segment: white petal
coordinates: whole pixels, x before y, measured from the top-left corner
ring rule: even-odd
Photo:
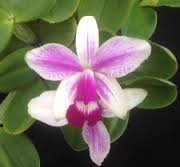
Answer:
[[[143,89],[139,88],[125,88],[127,89],[123,89],[123,93],[126,99],[128,110],[130,110],[135,107],[139,104],[145,99],[147,95],[147,91]]]
[[[107,118],[109,118],[116,117],[116,116],[113,111],[112,112],[110,108],[107,107],[109,106],[104,105],[101,101],[100,105],[101,103],[102,113],[102,117]]]
[[[61,82],[57,90],[55,98],[53,107],[54,111],[54,115],[57,120],[60,119],[64,118],[66,115],[67,110],[72,103],[73,105],[77,89],[77,83],[79,79],[82,74],[83,73],[77,73],[67,78]]]
[[[86,66],[90,66],[93,59],[95,55],[99,45],[99,40],[98,27],[95,18],[91,16],[84,16],[80,21],[77,28],[76,39],[76,48],[77,54],[79,58],[82,65]]]
[[[102,121],[98,121],[94,126],[89,126],[86,122],[83,127],[82,133],[84,140],[88,145],[89,146],[90,156],[93,162],[99,166],[101,166],[102,163],[107,156],[110,150],[110,137],[106,128]]]
[[[65,117],[60,120],[56,120],[54,117],[53,110],[53,104],[55,96],[56,91],[47,91],[43,93],[38,97],[34,98],[28,103],[28,112],[31,116],[33,118],[40,121],[52,126],[63,126],[67,124],[67,121]]]
[[[124,95],[122,89],[119,84],[115,79],[111,78],[99,73],[96,73],[97,88],[97,92],[100,98],[100,102],[104,109],[105,107],[106,109],[106,110],[111,112],[118,117],[123,118],[126,116],[127,112],[127,103],[124,97]]]

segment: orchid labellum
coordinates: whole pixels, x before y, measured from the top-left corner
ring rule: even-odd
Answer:
[[[106,128],[103,122],[103,117],[118,117],[122,119],[126,116],[127,112],[143,101],[147,94],[147,92],[140,88],[132,88],[122,89],[116,79],[124,76],[138,68],[150,55],[151,49],[149,43],[143,40],[121,36],[115,36],[107,41],[99,47],[99,40],[98,27],[95,18],[91,16],[85,16],[80,21],[77,28],[76,39],[76,47],[77,55],[63,45],[54,43],[50,43],[34,49],[27,53],[25,59],[30,68],[39,74],[43,78],[47,80],[58,81],[62,81],[57,89],[58,90],[47,91],[43,92],[40,96],[32,99],[28,105],[28,112],[32,117],[49,125],[54,126],[64,126],[69,124],[77,128],[82,128],[82,134],[84,141],[88,144],[91,158],[94,163],[100,166],[109,152],[110,148],[110,137]]]

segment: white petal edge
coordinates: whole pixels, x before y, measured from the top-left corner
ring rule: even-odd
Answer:
[[[125,98],[122,90],[123,90],[119,84],[114,78],[108,77],[102,74],[98,73],[95,74],[95,75],[97,83],[97,92],[100,98],[100,102],[104,109],[113,113],[109,115],[114,115],[118,117],[123,119],[126,115],[128,110],[127,109],[127,102]]]
[[[123,93],[127,103],[127,107],[129,111],[130,110],[138,105],[146,98],[147,94],[148,94],[146,90],[139,88],[125,88],[127,89],[123,89]]]
[[[125,100],[124,100],[126,103],[127,111],[129,111],[141,103],[146,97],[148,93],[147,92],[147,91],[141,88],[124,88],[126,89],[122,89],[122,92]],[[110,118],[118,116],[112,112],[107,106],[102,103],[101,104],[101,105],[103,109],[103,111],[102,116],[106,118]]]
[[[79,73],[77,73],[69,77],[68,77],[61,82],[58,88],[56,93],[54,102],[53,107],[54,115],[57,120],[64,118],[66,115],[66,113],[70,105],[74,103],[74,101],[77,89],[77,83],[79,79],[82,74],[81,72]]]
[[[67,121],[65,117],[60,120],[57,121],[54,117],[53,110],[53,104],[56,92],[57,91],[45,91],[38,97],[31,99],[31,100],[28,104],[28,111],[29,115],[33,118],[49,125],[58,127],[63,126],[67,124]]]
[[[98,27],[95,18],[92,16],[85,16],[81,18],[78,25],[76,35],[76,48],[77,54],[79,58],[82,65],[86,67],[86,66],[90,66],[92,62],[93,58],[94,57],[99,46],[99,36]]]
[[[102,163],[107,156],[110,150],[110,137],[108,132],[105,126],[102,121],[98,121],[94,126],[89,126],[86,122],[84,125],[82,130],[82,134],[84,141],[88,144],[89,148],[90,155],[91,159],[96,165],[101,166],[102,164]]]

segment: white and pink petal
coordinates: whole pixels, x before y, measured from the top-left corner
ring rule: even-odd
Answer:
[[[139,39],[126,37],[124,36],[117,36],[110,39],[103,44],[99,49],[95,58],[94,59],[93,64],[93,68],[95,71],[103,73],[108,76],[118,78],[118,77],[122,77],[135,70],[150,56],[151,51],[151,47],[149,43],[147,41]]]
[[[33,49],[26,54],[25,59],[25,60],[29,67],[40,75],[44,79],[56,81],[64,79],[66,77],[82,70],[82,68],[79,62],[78,58],[71,50],[64,46],[59,44],[54,43],[50,43],[42,46],[38,48]]]
[[[53,109],[53,105],[55,97],[56,91],[47,91],[45,92],[44,92],[38,97],[32,99],[28,104],[28,112],[32,118],[33,118],[49,125],[54,126],[63,126],[67,124],[67,121],[65,117],[59,120],[56,120],[54,117]]]
[[[98,121],[95,125],[91,126],[89,126],[86,122],[84,125],[82,131],[83,138],[84,140],[88,145],[91,159],[96,165],[101,166],[102,164],[102,163],[107,156],[110,150],[110,137],[106,128],[102,121]]]
[[[92,71],[88,69],[89,70],[84,70],[84,72],[83,72],[81,77],[78,82],[76,99],[78,101],[84,101],[82,102],[87,103],[91,101],[97,101],[96,84],[96,82],[93,71]]]
[[[82,127],[85,121],[88,121],[89,124],[93,124],[102,119],[101,114],[103,113],[102,112],[101,108],[97,102],[98,100],[98,98],[96,90],[96,81],[94,75],[94,73],[90,70],[85,70],[82,74],[77,83],[77,92],[75,95],[74,104],[70,106],[68,110],[66,115],[69,123],[70,124],[76,127]]]
[[[58,120],[63,118],[66,117],[66,113],[69,107],[69,106],[73,104],[76,96],[77,90],[78,82],[82,75],[81,71],[80,73],[77,73],[69,77],[68,77],[61,82],[56,92],[56,93],[53,106],[53,110],[55,118]]]
[[[99,46],[99,36],[98,27],[95,18],[92,16],[84,16],[80,21],[77,28],[76,37],[76,48],[77,54],[79,58],[82,65],[86,67],[89,66],[87,67],[91,66],[92,61],[96,54],[97,50]]]
[[[124,102],[126,102],[125,107],[126,105],[127,110],[126,111],[129,111],[133,109],[133,108],[137,106],[145,99],[147,95],[147,91],[141,88],[124,88],[126,89],[122,89],[123,99],[124,97]],[[118,116],[106,105],[101,102],[102,112],[102,116],[106,118],[110,118]],[[126,113],[128,112],[124,112]]]
[[[96,73],[95,78],[96,76],[97,89],[97,93],[100,98],[100,100],[99,101],[103,108],[104,108],[104,114],[109,115],[114,115],[120,118],[124,118],[126,116],[127,112],[127,103],[124,97],[123,90],[119,84],[114,78],[108,77],[102,74],[98,73]],[[107,111],[107,112],[109,111],[113,113],[111,114],[105,113]]]

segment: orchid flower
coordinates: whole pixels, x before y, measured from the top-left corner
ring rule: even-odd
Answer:
[[[49,125],[59,127],[69,124],[77,128],[82,128],[82,135],[89,148],[90,156],[93,162],[99,166],[101,165],[110,150],[110,137],[106,128],[103,122],[103,117],[118,117],[122,119],[126,116],[127,112],[143,101],[147,94],[147,92],[140,88],[130,88],[122,89],[121,87],[115,78],[120,78],[135,70],[149,57],[151,50],[149,43],[144,40],[122,36],[113,37],[99,47],[99,36],[98,27],[95,18],[91,16],[85,16],[80,21],[77,28],[76,37],[76,47],[77,55],[66,47],[60,44],[52,43],[46,44],[38,48],[33,49],[27,53],[25,59],[30,68],[39,74],[43,78],[47,80],[58,81],[62,81],[57,89],[58,90],[45,91],[38,97],[32,99],[28,105],[28,112],[32,117]]]

